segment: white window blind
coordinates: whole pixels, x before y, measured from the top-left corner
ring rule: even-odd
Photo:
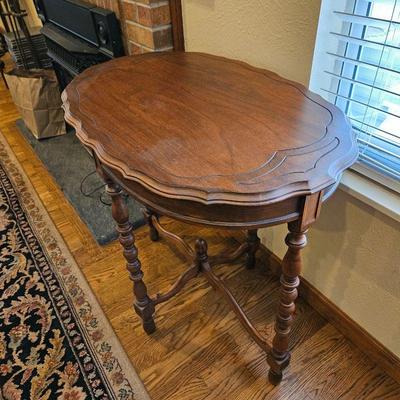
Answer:
[[[359,164],[363,164],[363,172],[372,170],[370,176],[377,176],[377,171],[393,189],[398,190],[400,179],[400,0],[323,0],[320,18],[310,86],[311,90],[316,91],[343,110],[350,120],[356,133],[360,151]]]

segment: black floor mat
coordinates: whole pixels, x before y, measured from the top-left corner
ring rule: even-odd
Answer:
[[[18,120],[16,124],[20,131],[30,144],[42,162],[53,176],[65,195],[92,232],[99,244],[106,244],[117,237],[114,222],[112,218],[110,206],[103,204],[102,200],[106,203],[110,202],[109,196],[104,193],[103,182],[96,173],[90,174],[95,171],[94,160],[80,143],[72,129],[65,135],[52,138],[37,140],[27,128],[22,120]],[[130,219],[135,228],[144,224],[144,220],[141,210],[141,205],[129,198],[128,203],[130,214]],[[85,196],[81,191],[81,182],[84,193],[93,192],[90,196]]]

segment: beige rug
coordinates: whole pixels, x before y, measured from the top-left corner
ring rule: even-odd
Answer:
[[[43,400],[61,399],[70,400],[97,399],[140,400],[149,399],[147,392],[126,355],[83,275],[4,137],[0,133],[0,399],[11,400],[24,400],[28,399]]]

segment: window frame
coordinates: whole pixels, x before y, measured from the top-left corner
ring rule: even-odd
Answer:
[[[342,22],[332,22],[332,13],[340,9],[344,10],[352,4],[356,5],[358,0],[322,0],[320,17],[317,34],[309,88],[313,91],[323,95],[323,89],[321,84],[328,75],[326,71],[334,72],[332,68],[324,68],[328,63],[327,61],[321,62],[322,57],[327,57],[327,53],[330,47],[335,41],[335,35],[331,32],[341,32]],[[358,160],[352,169],[383,186],[400,194],[400,180],[384,173],[370,166],[364,161]],[[397,143],[393,143],[395,150],[400,149]],[[371,94],[373,90],[379,90],[380,86],[373,86],[377,89],[371,88]],[[323,38],[328,38],[327,43],[323,43]],[[336,105],[338,97],[333,93],[335,100]],[[351,23],[348,35],[351,36]],[[339,82],[342,82],[341,76],[338,76]],[[357,67],[353,67],[356,74],[357,72]],[[336,94],[340,93],[339,90],[339,85]],[[340,43],[338,38],[335,43]],[[330,65],[334,64],[331,60]]]

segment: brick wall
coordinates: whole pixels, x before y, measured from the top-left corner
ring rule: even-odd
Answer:
[[[170,11],[168,1],[145,0],[136,1],[126,0],[122,0],[122,16],[125,20],[126,36],[128,43],[130,54],[136,54],[149,51],[166,50],[172,48],[172,33]]]
[[[172,32],[169,2],[168,0],[161,1],[159,0],[86,0],[100,7],[114,11],[119,19],[123,33],[125,47],[126,52],[130,54],[140,54],[145,52],[154,51],[169,50],[173,48],[172,37]]]

